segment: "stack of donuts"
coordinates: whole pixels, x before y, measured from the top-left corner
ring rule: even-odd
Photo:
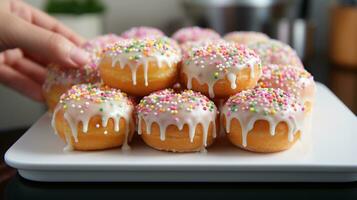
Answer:
[[[52,125],[56,133],[67,144],[65,150],[99,150],[120,147],[127,150],[134,135],[138,134],[147,145],[157,150],[175,152],[188,152],[205,151],[219,136],[227,138],[233,145],[245,150],[265,153],[282,151],[290,148],[306,131],[304,127],[313,107],[315,92],[315,83],[310,73],[306,71],[295,51],[288,45],[273,39],[262,33],[250,32],[232,32],[223,37],[213,30],[197,27],[189,27],[180,29],[170,37],[164,35],[163,31],[150,27],[135,27],[126,31],[119,36],[112,34],[101,36],[87,42],[83,47],[91,56],[89,64],[81,69],[65,69],[60,66],[51,66],[44,87],[44,93],[49,109],[52,113]]]

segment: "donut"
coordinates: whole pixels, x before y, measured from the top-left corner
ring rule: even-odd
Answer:
[[[172,37],[175,40],[180,44],[188,42],[198,41],[205,40],[214,40],[219,39],[221,38],[219,34],[215,31],[211,29],[207,28],[203,28],[195,26],[193,27],[185,27],[180,29],[173,34]]]
[[[52,64],[48,66],[48,70],[43,87],[43,93],[47,106],[52,113],[59,100],[61,95],[73,86],[73,85],[83,83],[95,83],[100,81],[99,72],[97,67],[102,51],[102,49],[108,44],[122,39],[120,37],[113,34],[107,34],[90,40],[83,44],[82,48],[89,53],[90,59],[89,63],[82,68],[77,69],[71,68],[67,68],[60,66]]]
[[[298,68],[286,65],[276,65],[270,64],[272,65],[266,65],[262,67],[262,75],[258,82],[258,87],[267,88],[279,88],[289,93],[293,94],[297,98],[301,100],[304,104],[306,111],[311,111],[315,96],[315,84],[313,76],[303,68]]]
[[[302,63],[296,52],[288,45],[277,40],[272,39],[268,40],[267,40],[255,42],[247,44],[248,48],[252,49],[253,50],[258,54],[262,61],[263,66],[264,65],[272,64],[285,65],[289,65],[295,67],[304,68]]]
[[[158,150],[176,152],[186,152],[205,151],[205,147],[213,143],[214,139],[216,136],[216,125],[217,109],[213,102],[211,101],[205,96],[197,92],[190,90],[186,90],[176,94],[173,89],[166,89],[164,90],[158,91],[144,97],[136,107],[136,110],[138,118],[138,133],[146,144],[151,147]]]
[[[228,33],[223,37],[223,38],[228,41],[236,42],[237,43],[247,45],[247,44],[256,42],[269,40],[269,37],[265,34],[260,32],[248,31],[236,31]]]
[[[48,109],[52,112],[56,106],[59,100],[61,95],[74,85],[81,83],[95,83],[100,81],[98,73],[95,69],[89,67],[85,67],[82,69],[73,69],[67,68],[69,69],[62,68],[56,65],[49,65],[47,75],[43,87],[43,93]]]
[[[152,38],[165,36],[165,34],[160,30],[156,28],[143,26],[138,26],[140,27],[133,27],[126,31],[121,34],[121,38],[122,37],[126,39],[131,39],[135,38],[137,39],[141,39],[149,37],[153,37]]]
[[[202,47],[208,44],[209,43],[216,43],[225,42],[225,40],[221,39],[216,39],[212,40],[208,40],[190,41],[186,42],[179,45],[181,49],[182,55],[183,58],[186,54],[188,57],[188,55],[193,48]]]
[[[102,52],[102,51],[106,46],[124,39],[124,38],[112,33],[110,33],[105,35],[99,36],[90,40],[86,41],[82,46],[83,49],[90,53],[99,54]]]
[[[175,83],[177,79],[178,69],[181,58],[181,53],[179,47],[176,42],[166,37],[159,38],[129,39],[121,41],[107,48],[104,53],[102,61],[99,65],[100,75],[104,83],[112,87],[120,89],[125,92],[137,96],[144,96],[152,92],[169,87]]]
[[[72,88],[62,95],[58,104],[55,109],[52,119],[52,126],[54,130],[67,144],[64,150],[82,150],[82,151],[107,149],[122,146],[126,149],[128,148],[128,142],[131,138],[135,130],[133,116],[134,106],[127,96],[118,89],[113,89],[101,84],[80,84],[70,87]]]
[[[305,112],[303,104],[293,95],[278,88],[255,88],[242,91],[230,97],[222,108],[221,113],[223,124],[229,140],[235,145],[245,150],[256,152],[261,152],[265,153],[282,151],[288,149],[299,139],[301,134],[304,132],[305,118]]]
[[[186,54],[184,54],[181,71],[181,82],[189,89],[201,92],[212,98],[226,98],[242,90],[255,87],[256,84],[261,75],[261,63],[259,57],[251,50],[242,45],[230,42],[209,42],[202,46],[195,46]]]

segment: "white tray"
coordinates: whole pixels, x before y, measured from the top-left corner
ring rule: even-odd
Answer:
[[[151,149],[143,144],[138,137],[133,143],[131,151],[123,153],[120,149],[92,152],[62,152],[64,145],[59,138],[55,135],[50,127],[50,117],[46,114],[25,133],[6,153],[5,157],[6,163],[19,170],[20,175],[27,179],[39,181],[165,181],[180,182],[185,181],[238,182],[255,181],[264,182],[268,181],[279,182],[285,181],[322,182],[345,182],[357,180],[357,117],[343,105],[325,86],[318,84],[316,103],[313,114],[311,132],[311,141],[306,143],[308,137],[298,143],[291,149],[285,152],[270,154],[259,154],[243,151],[230,145],[224,138],[220,138],[206,153],[191,153],[179,154],[162,152]]]

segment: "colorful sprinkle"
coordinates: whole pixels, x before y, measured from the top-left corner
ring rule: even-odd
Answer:
[[[303,65],[296,52],[288,45],[281,42],[277,40],[269,39],[271,40],[260,41],[248,44],[248,47],[256,52],[260,57],[263,65],[273,64],[284,65],[290,65],[295,66],[303,69]]]
[[[160,30],[156,28],[150,27],[141,26],[139,27],[134,27],[122,33],[121,36],[122,37],[126,39],[130,39],[135,38],[139,39],[146,38],[153,38],[165,36],[165,34]]]
[[[309,85],[314,84],[313,76],[308,72],[304,69],[292,66],[286,65],[282,66],[278,65],[265,65],[262,69],[262,75],[258,83],[258,87],[267,88],[279,88],[285,91],[293,94],[298,97],[302,94],[299,93]]]
[[[267,115],[274,115],[277,113],[282,113],[290,111],[303,111],[304,108],[300,101],[295,98],[295,96],[282,90],[278,88],[275,89],[271,88],[256,88],[242,91],[231,97],[227,100],[226,104],[231,112],[244,111],[261,114],[266,116]]]
[[[184,61],[185,65],[192,65],[198,66],[202,68],[215,68],[213,75],[213,79],[218,79],[220,74],[225,73],[231,68],[244,66],[248,68],[248,65],[252,60],[260,63],[259,57],[251,50],[242,45],[230,42],[218,41],[213,41],[211,42],[206,42],[201,45],[193,46],[184,56]]]
[[[183,112],[188,113],[192,112],[198,109],[201,109],[210,112],[215,112],[216,108],[215,109],[215,104],[211,101],[205,96],[198,92],[195,92],[191,90],[186,90],[180,93],[175,93],[173,89],[165,89],[151,94],[143,98],[138,105],[137,108],[138,113],[145,115],[147,115],[150,113],[168,113],[174,116],[178,114]],[[175,118],[176,120],[179,118]]]
[[[130,60],[136,60],[140,59],[144,57],[150,57],[159,55],[162,56],[175,58],[178,62],[181,57],[181,53],[178,44],[174,41],[169,38],[165,37],[158,38],[153,38],[135,39],[131,39],[123,40],[118,42],[113,45],[107,47],[104,51],[111,57],[118,55],[124,54],[128,54]]]
[[[73,102],[80,102],[85,101],[84,105],[85,105],[90,102],[93,103],[99,104],[108,102],[113,101],[120,101],[124,99],[122,98],[127,98],[126,94],[121,92],[119,89],[109,88],[109,86],[98,84],[78,84],[80,85],[75,85],[65,93],[61,95],[60,102],[64,108],[68,107],[68,103],[72,103],[72,107],[77,105],[73,104]],[[80,109],[88,109],[88,105],[82,107],[80,103],[78,107]],[[128,105],[132,105],[131,101],[127,101]],[[103,108],[100,108],[99,111],[103,112]]]
[[[196,27],[187,27],[180,29],[176,32],[173,34],[172,38],[178,42],[180,44],[192,41],[209,40],[213,40],[220,39],[220,35],[218,33],[211,29],[205,28],[203,28],[195,26]]]

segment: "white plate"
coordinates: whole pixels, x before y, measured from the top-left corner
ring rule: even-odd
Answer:
[[[206,153],[191,153],[179,154],[156,151],[144,145],[139,138],[133,143],[131,151],[125,153],[119,149],[93,152],[62,152],[64,144],[53,132],[50,126],[50,117],[46,114],[25,133],[6,153],[5,160],[11,166],[18,169],[21,176],[30,180],[43,181],[171,181],[175,182],[184,181],[277,181],[345,182],[357,180],[357,123],[356,116],[343,105],[325,86],[318,84],[316,102],[312,118],[311,141],[305,138],[288,151],[270,154],[260,154],[243,151],[234,147],[221,137]]]

